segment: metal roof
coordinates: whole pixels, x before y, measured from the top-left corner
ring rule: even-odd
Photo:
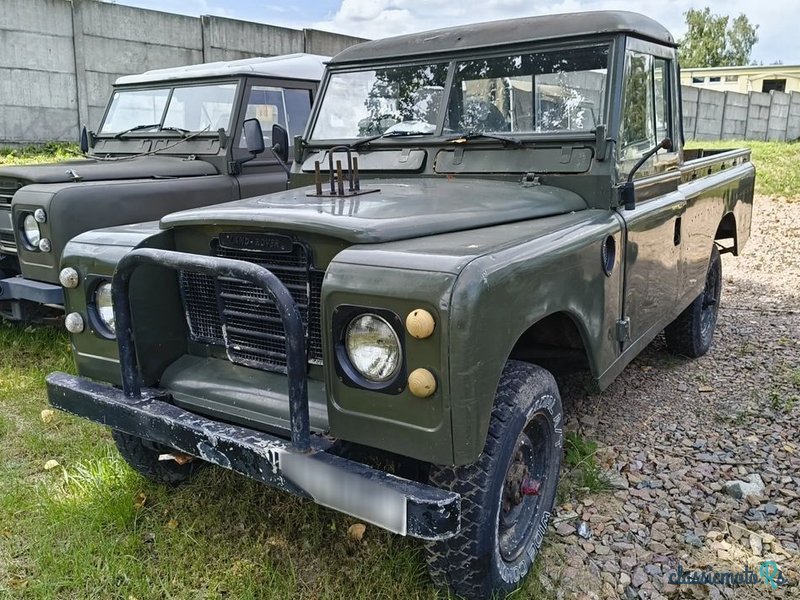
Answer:
[[[630,33],[635,36],[672,46],[676,44],[670,32],[655,20],[637,13],[625,11],[593,11],[528,17],[479,23],[398,36],[366,42],[347,48],[335,56],[329,63],[335,64],[423,55],[473,49],[603,34]]]
[[[320,80],[324,71],[324,65],[331,57],[300,53],[270,57],[261,57],[230,61],[225,61],[191,65],[147,71],[141,74],[124,76],[117,79],[114,85],[126,85],[212,77],[242,75],[258,75],[285,79]]]

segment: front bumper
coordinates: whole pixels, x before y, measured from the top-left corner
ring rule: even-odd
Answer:
[[[143,389],[140,398],[128,398],[121,389],[62,373],[52,373],[47,379],[49,401],[55,407],[131,435],[139,436],[241,474],[399,534],[430,540],[445,539],[457,534],[460,524],[460,496],[455,493],[401,478],[327,452],[324,439],[312,435],[310,452],[299,452],[286,440],[258,431],[215,421],[186,411],[168,402],[169,398],[158,390]]]
[[[21,276],[17,276],[4,279],[0,279],[0,301],[26,300],[40,304],[60,305],[64,305],[64,297],[63,290],[60,286],[28,279]]]

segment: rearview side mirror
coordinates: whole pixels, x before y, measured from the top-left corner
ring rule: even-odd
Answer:
[[[265,148],[263,133],[259,120],[255,118],[244,120],[243,128],[247,151],[254,157],[264,152]]]
[[[289,156],[289,140],[287,130],[277,123],[272,125],[272,141],[273,145],[271,149],[276,158],[282,163],[287,163]]]

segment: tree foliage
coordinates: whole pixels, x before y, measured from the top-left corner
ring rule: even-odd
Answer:
[[[712,14],[710,8],[706,7],[702,10],[692,9],[684,13],[688,30],[686,34],[680,41],[679,57],[682,67],[713,67],[745,65],[749,63],[753,46],[758,40],[757,30],[759,25],[753,25],[745,15],[741,14],[731,21],[729,16]]]

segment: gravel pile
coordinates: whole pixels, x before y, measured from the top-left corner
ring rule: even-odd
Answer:
[[[652,343],[604,393],[591,394],[580,381],[568,380],[561,389],[570,416],[566,428],[598,443],[596,461],[605,472],[611,490],[584,494],[558,506],[537,577],[558,598],[598,599],[613,598],[800,598],[800,267],[800,204],[756,198],[752,236],[742,257],[723,255],[723,297],[714,344],[708,356],[693,361],[669,355],[661,338]],[[755,585],[674,585],[677,570],[743,573],[746,567],[756,576],[764,561],[774,561],[788,582],[772,591],[763,581]]]

